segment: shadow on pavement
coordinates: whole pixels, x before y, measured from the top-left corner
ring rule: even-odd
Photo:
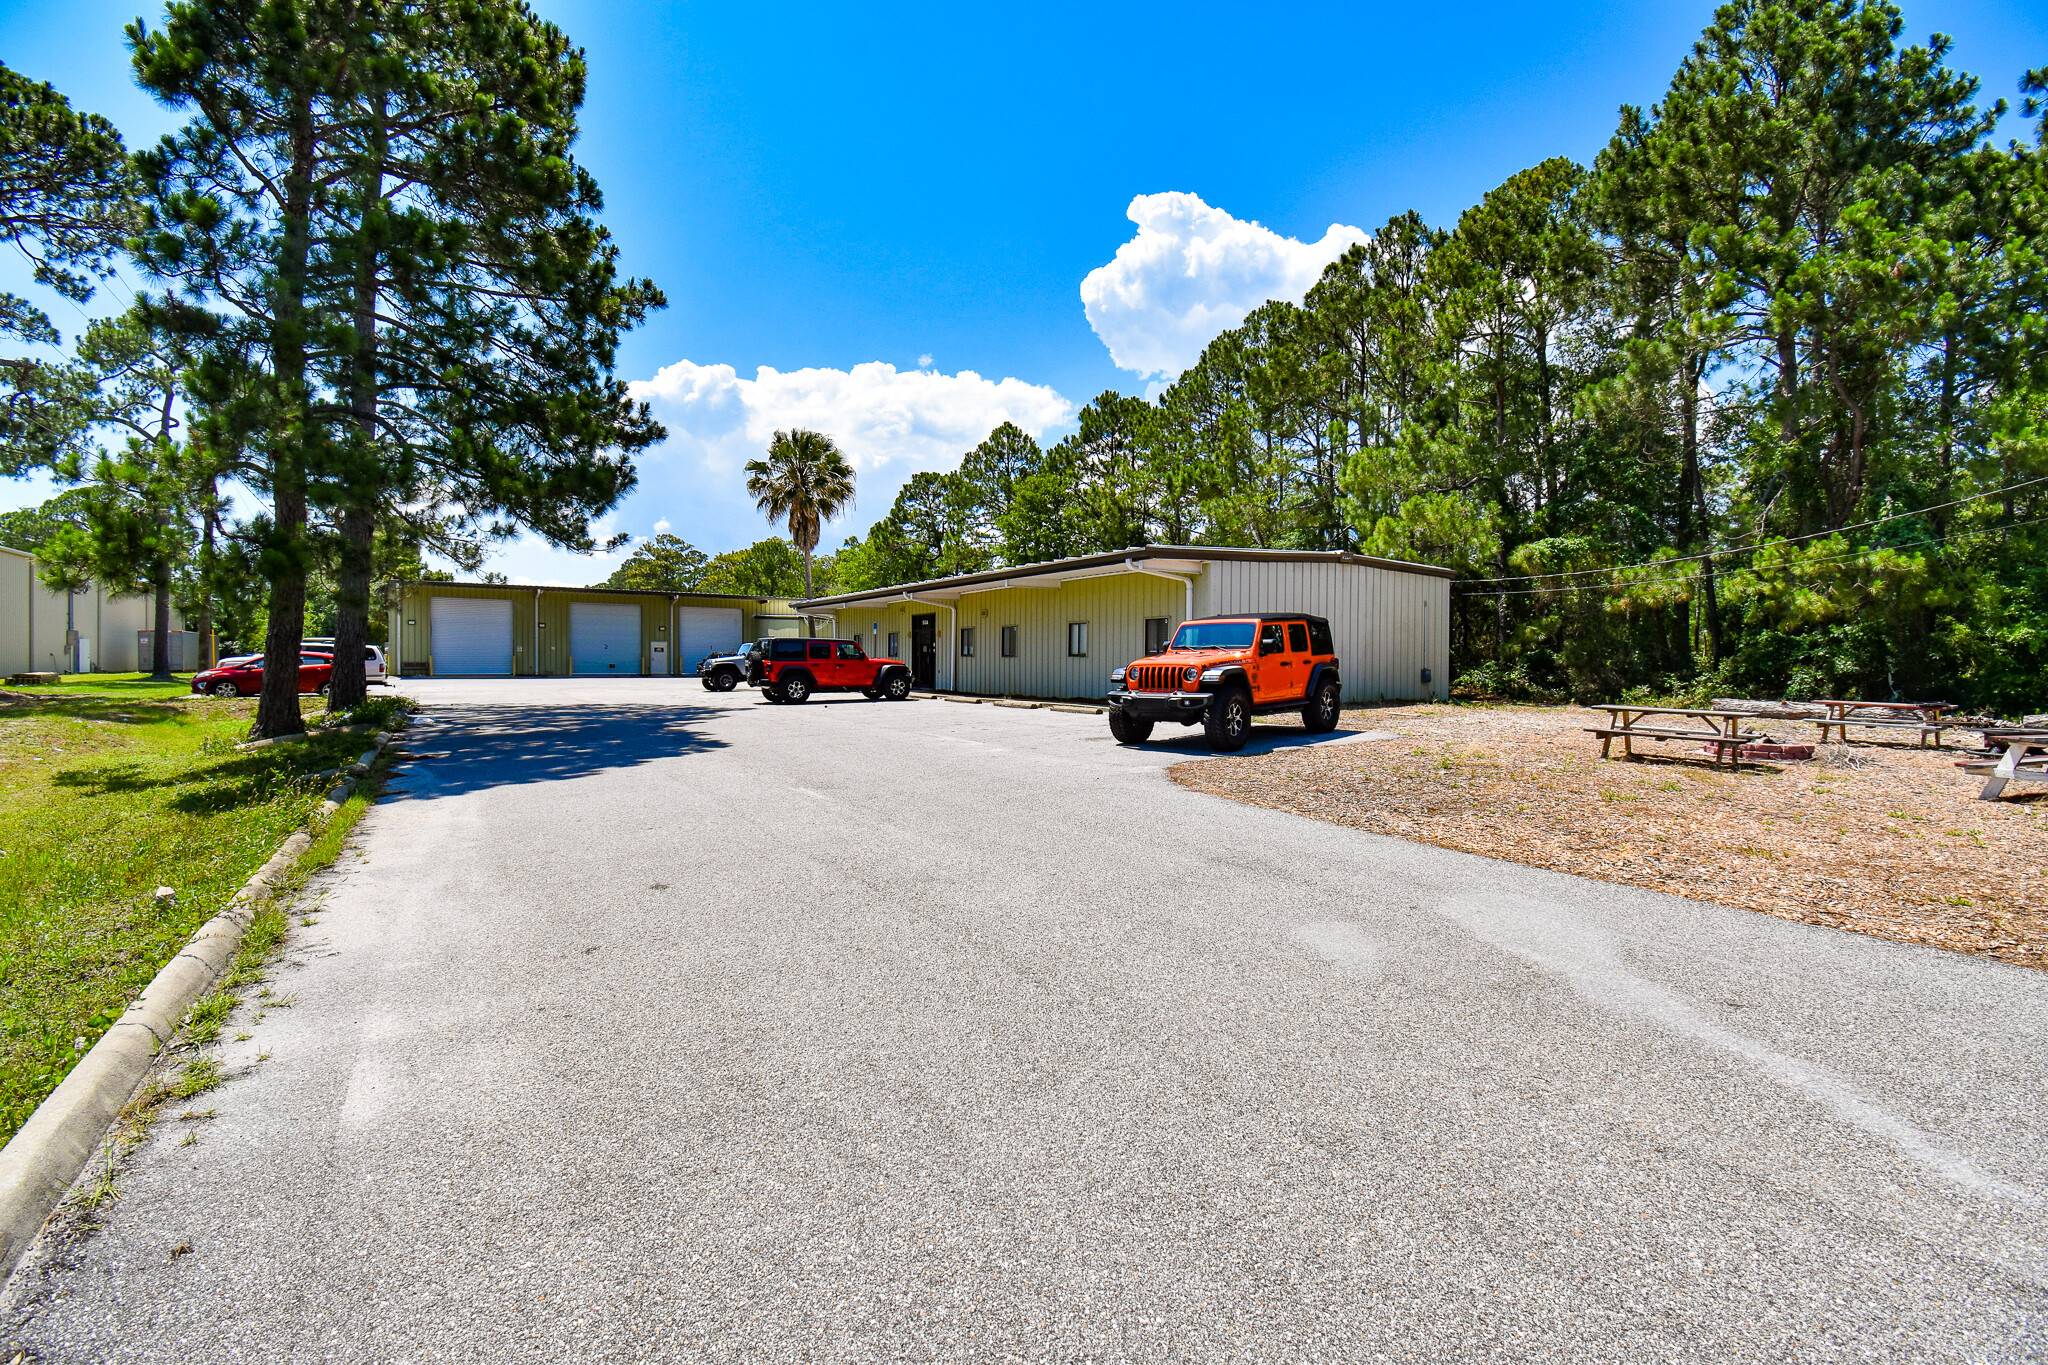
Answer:
[[[1362,737],[1369,732],[1339,730],[1315,735],[1299,727],[1254,726],[1251,737],[1236,755],[1218,755],[1210,747],[1200,726],[1188,727],[1169,734],[1164,726],[1156,729],[1144,747],[1199,757],[1254,756],[1278,751],[1346,741],[1375,742]]]
[[[417,800],[462,794],[496,786],[569,779],[602,771],[727,747],[692,727],[720,715],[718,709],[685,705],[643,706],[495,706],[458,704],[435,707],[409,730],[403,746],[412,755],[388,780],[387,792],[395,800]]]

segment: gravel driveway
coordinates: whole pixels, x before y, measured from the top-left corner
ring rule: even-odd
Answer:
[[[243,1025],[210,1119],[165,1122],[133,1161],[98,1233],[38,1249],[9,1286],[3,1338],[33,1361],[1262,1360],[2037,1359],[2048,1347],[2048,1119],[2042,1098],[2048,975],[1484,859],[1200,795],[1166,779],[1194,744],[1112,745],[1100,717],[924,701],[775,707],[674,679],[408,683],[427,708],[404,789],[371,812],[275,980],[293,1004]]]

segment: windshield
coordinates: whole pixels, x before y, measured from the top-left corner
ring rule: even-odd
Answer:
[[[1251,621],[1189,623],[1181,626],[1168,648],[1174,650],[1218,649],[1223,648],[1238,649],[1251,647],[1257,626]]]

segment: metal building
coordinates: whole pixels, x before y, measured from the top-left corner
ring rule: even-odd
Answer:
[[[41,566],[33,554],[0,545],[0,678],[22,672],[134,672],[139,662],[138,633],[151,629],[154,613],[154,594],[118,595],[95,583],[69,594],[51,589],[39,579]]]
[[[795,611],[833,614],[837,636],[860,639],[870,653],[909,659],[917,685],[980,695],[1044,698],[1101,698],[1112,669],[1158,649],[1181,622],[1192,617],[1294,611],[1326,617],[1331,624],[1348,703],[1447,698],[1450,570],[1348,553],[1211,547],[1151,546],[794,602]]]
[[[411,581],[401,584],[389,621],[387,669],[399,676],[548,676],[593,675],[656,676],[694,673],[703,656],[735,650],[743,642],[768,636],[808,634],[808,621],[784,599],[704,593],[653,593],[609,589]]]

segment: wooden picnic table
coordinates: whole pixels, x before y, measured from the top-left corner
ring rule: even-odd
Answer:
[[[1650,707],[1626,704],[1607,704],[1590,708],[1606,711],[1610,718],[1606,727],[1588,728],[1586,732],[1602,738],[1602,759],[1610,758],[1612,739],[1623,739],[1625,758],[1633,757],[1633,739],[1644,738],[1662,743],[1671,740],[1698,741],[1715,749],[1714,766],[1719,767],[1725,755],[1732,767],[1739,766],[1741,746],[1762,740],[1761,733],[1739,729],[1741,723],[1755,719],[1743,713],[1702,709]],[[1705,723],[1707,728],[1643,723],[1657,717],[1678,717]]]
[[[1821,743],[1827,742],[1829,730],[1834,728],[1842,743],[1847,744],[1846,727],[1853,725],[1862,728],[1908,730],[1917,731],[1921,746],[1925,747],[1927,736],[1932,733],[1937,750],[1942,747],[1941,732],[1949,725],[1942,719],[1943,713],[1955,709],[1954,704],[1940,702],[1918,703],[1857,701],[1841,699],[1823,699],[1814,703],[1827,708],[1827,717],[1814,722],[1819,726]]]
[[[2001,757],[1959,761],[1956,765],[1966,773],[1985,777],[1985,784],[1980,793],[1979,800],[1996,800],[2010,782],[2048,782],[2048,730],[2008,730],[1986,731],[1986,740],[2003,748]]]

